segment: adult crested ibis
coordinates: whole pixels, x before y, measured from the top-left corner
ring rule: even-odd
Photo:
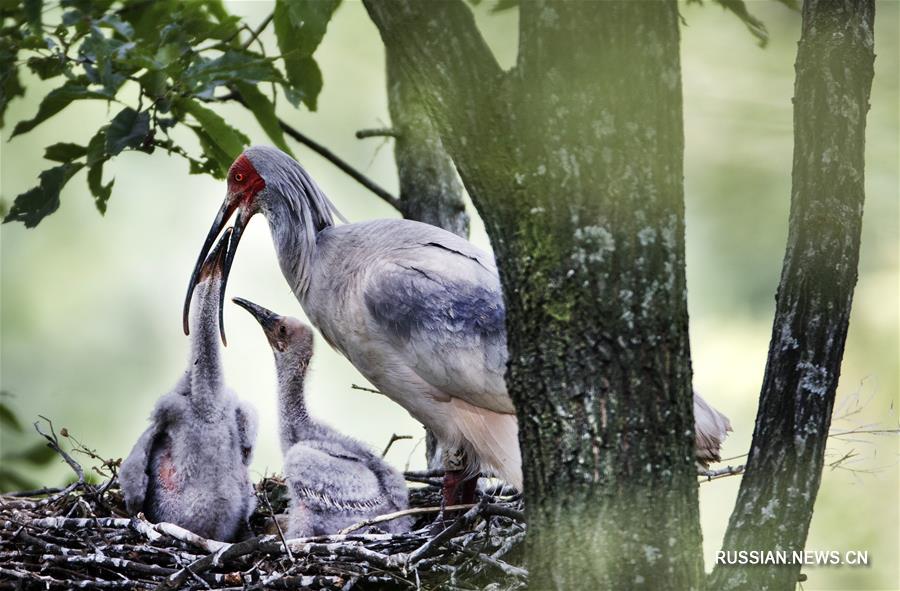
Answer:
[[[434,226],[408,220],[379,220],[334,226],[335,208],[309,175],[295,160],[274,147],[251,147],[236,159],[228,174],[226,197],[209,231],[190,282],[185,303],[187,311],[203,257],[232,216],[237,214],[222,276],[223,289],[244,228],[254,214],[262,213],[268,220],[281,270],[310,320],[329,343],[347,357],[370,382],[433,431],[445,452],[445,502],[455,501],[459,483],[467,476],[481,472],[491,473],[522,489],[522,473],[515,412],[504,382],[507,355],[504,308],[498,274],[493,257],[462,238]],[[464,454],[469,463],[464,471],[451,460]]]
[[[284,458],[284,473],[290,496],[289,537],[298,537],[334,534],[343,528],[368,518],[406,509],[408,505],[408,491],[402,475],[364,445],[309,416],[305,399],[305,378],[313,350],[313,330],[295,318],[281,316],[245,299],[233,298],[234,302],[248,311],[259,323],[273,351],[277,376],[281,445]],[[382,529],[392,532],[407,531],[412,525],[410,517],[382,523]]]
[[[255,507],[256,500],[248,472],[257,426],[256,413],[252,407],[240,401],[224,384],[220,355],[218,317],[220,278],[225,259],[229,230],[200,268],[196,298],[190,316],[193,331],[188,368],[174,388],[157,402],[150,418],[151,424],[142,434],[121,466],[119,479],[128,510],[132,513],[142,512],[151,520],[172,522],[207,538],[229,542],[245,533],[248,517]]]

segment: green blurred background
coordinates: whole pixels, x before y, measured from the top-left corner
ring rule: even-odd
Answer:
[[[188,343],[181,331],[181,303],[194,259],[225,190],[221,182],[187,174],[187,164],[178,158],[131,152],[107,165],[107,177],[117,177],[106,218],[99,216],[81,178],[73,180],[63,192],[61,209],[32,231],[11,223],[0,230],[0,387],[16,397],[7,401],[27,424],[43,413],[107,458],[127,455],[157,397],[169,389],[185,367]],[[735,430],[724,447],[725,458],[745,454],[751,437],[787,230],[791,168],[793,66],[801,18],[778,3],[750,2],[750,8],[770,28],[771,44],[761,50],[739,20],[715,6],[682,5],[686,145],[687,257],[695,388],[731,418]],[[876,70],[867,131],[867,196],[858,286],[838,394],[835,429],[898,427],[898,226],[898,145],[900,4],[893,0],[876,4]],[[869,550],[869,567],[807,567],[805,589],[899,589],[900,484],[897,435],[862,435],[832,442],[829,463],[852,451],[855,455],[836,469],[826,467],[807,548],[822,550]],[[379,139],[356,140],[355,130],[388,125],[382,45],[360,2],[346,0],[338,10],[316,56],[326,79],[317,112],[297,111],[281,100],[280,115],[394,192],[396,177],[391,146]],[[350,388],[365,382],[348,363],[319,339],[308,395],[315,414],[380,449],[394,433],[415,435],[415,440],[395,443],[388,457],[397,467],[424,465],[421,427],[388,399]],[[7,143],[12,122],[32,116],[50,85],[29,78],[27,96],[12,103],[3,133],[0,188],[6,208],[15,196],[34,185],[44,146],[61,141],[84,141],[112,113],[96,100],[77,104],[29,134]],[[230,343],[224,358],[229,384],[259,407],[261,427],[253,468],[258,475],[279,471],[274,374],[269,348],[257,324],[244,312],[229,304],[224,315]],[[286,314],[303,316],[277,265],[265,222],[258,218],[248,229],[229,284],[231,292]],[[396,216],[396,212],[308,149],[295,145],[297,155],[351,221]],[[707,569],[720,543],[740,483],[735,477],[701,485],[701,504]],[[515,60],[517,12],[492,15],[484,4],[476,9],[478,23],[504,67]],[[255,141],[266,142],[252,117],[236,105],[219,111]],[[229,9],[256,24],[271,11],[270,2],[227,2]],[[0,431],[0,452],[10,454],[36,443],[30,428],[23,435]],[[56,463],[28,476],[46,485],[68,478],[66,465]],[[489,243],[476,217],[471,238],[485,249]]]

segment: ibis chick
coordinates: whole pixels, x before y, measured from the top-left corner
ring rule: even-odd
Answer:
[[[407,487],[401,474],[361,443],[310,416],[305,401],[305,378],[313,350],[313,334],[310,328],[295,318],[282,316],[242,298],[233,298],[234,302],[251,313],[261,326],[273,351],[277,373],[281,445],[284,458],[284,472],[291,498],[288,535],[294,537],[333,534],[343,528],[372,517],[406,509],[408,505]],[[412,524],[408,516],[379,524],[379,528],[392,533],[409,530]]]
[[[150,418],[151,424],[140,437],[119,470],[119,479],[128,510],[133,514],[141,512],[153,522],[171,522],[209,539],[230,541],[243,537],[247,532],[247,523],[256,501],[248,470],[257,429],[256,413],[252,407],[241,401],[224,384],[219,341],[220,280],[230,233],[226,232],[202,266],[197,295],[191,309],[190,322],[193,329],[188,369],[173,389],[158,401]]]

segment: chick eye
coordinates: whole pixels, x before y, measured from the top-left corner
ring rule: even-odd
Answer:
[[[286,328],[283,326],[282,325],[279,329],[279,334],[283,336],[286,335]]]
[[[240,173],[235,173],[233,179],[237,182],[241,182],[245,179],[244,174]]]

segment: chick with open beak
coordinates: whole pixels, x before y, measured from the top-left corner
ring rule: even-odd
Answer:
[[[140,437],[119,470],[119,480],[128,511],[133,514],[142,512],[153,522],[172,522],[204,537],[222,541],[234,541],[247,533],[249,515],[254,510],[256,501],[248,470],[256,435],[256,413],[252,406],[242,401],[225,385],[220,353],[217,307],[221,298],[219,281],[224,267],[231,231],[227,230],[198,271],[197,296],[190,311],[190,324],[194,330],[187,369],[173,389],[157,401],[150,419],[150,425]]]
[[[288,536],[293,537],[334,534],[345,527],[375,516],[405,509],[408,505],[407,487],[400,473],[359,442],[310,417],[305,402],[305,379],[313,350],[313,335],[310,328],[295,318],[282,316],[242,298],[232,298],[235,303],[251,313],[263,329],[274,355],[277,374],[281,443],[284,460],[284,472],[291,498]],[[380,526],[390,532],[408,531],[412,522],[405,518],[384,523]]]

